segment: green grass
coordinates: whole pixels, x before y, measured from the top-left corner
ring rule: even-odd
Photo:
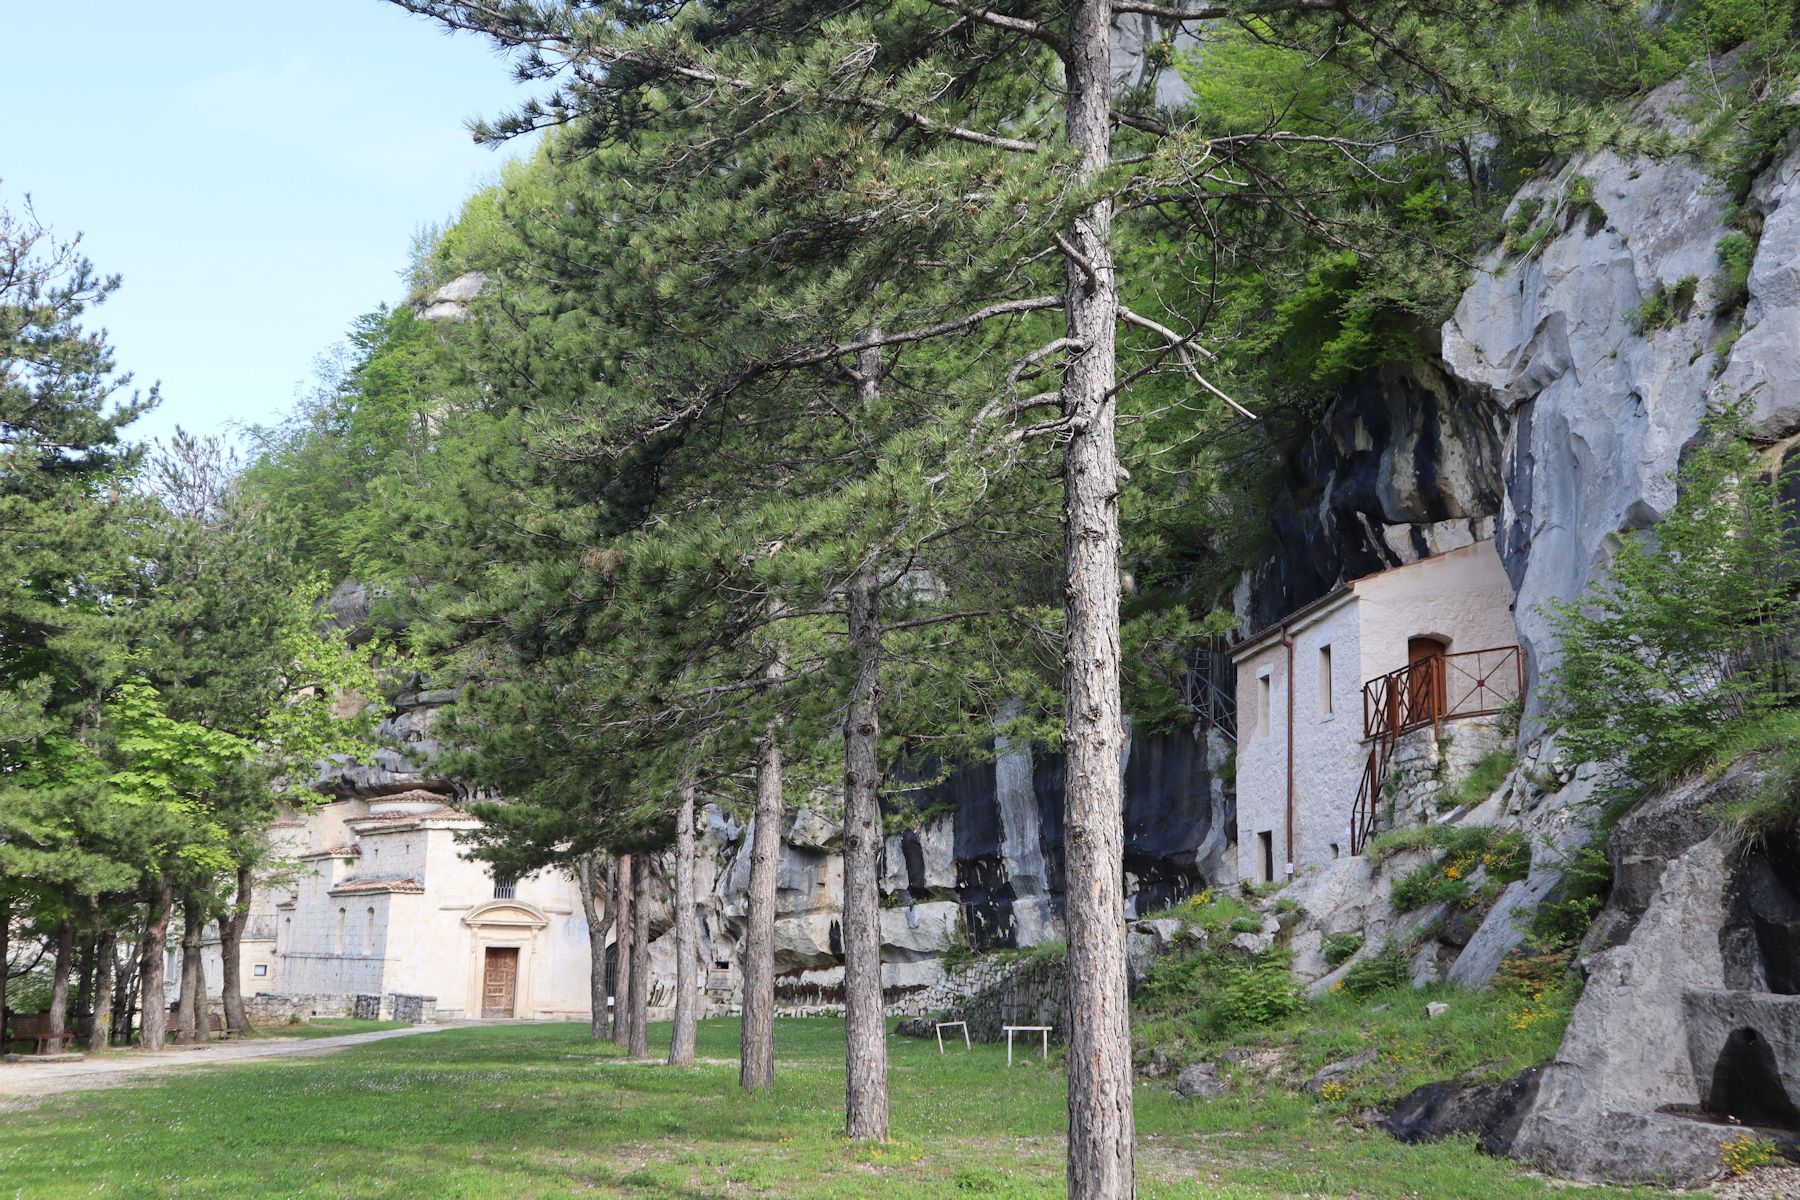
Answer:
[[[1257,908],[1239,896],[1212,888],[1208,888],[1178,904],[1150,914],[1147,919],[1179,919],[1201,929],[1212,938],[1239,932],[1259,932],[1263,926],[1263,919]]]
[[[773,1098],[745,1099],[736,1087],[736,1022],[708,1020],[700,1029],[701,1066],[685,1071],[622,1061],[611,1044],[592,1042],[581,1025],[480,1027],[375,1043],[321,1058],[251,1063],[167,1076],[151,1085],[62,1095],[0,1120],[0,1177],[7,1197],[242,1197],[511,1200],[566,1196],[914,1200],[970,1196],[1047,1200],[1063,1195],[1064,1076],[1033,1061],[1007,1071],[1002,1047],[940,1057],[930,1043],[895,1037],[890,1044],[894,1143],[875,1148],[841,1140],[842,1025],[834,1020],[783,1020],[777,1023],[778,1085]],[[1219,1101],[1183,1105],[1158,1086],[1138,1090],[1140,1196],[1153,1200],[1356,1195],[1363,1198],[1480,1196],[1487,1200],[1561,1195],[1566,1189],[1457,1142],[1410,1148],[1343,1122],[1343,1105],[1243,1083]],[[1328,1050],[1304,1036],[1304,1021],[1292,1033],[1311,1055]],[[1582,1189],[1589,1196],[1650,1196],[1658,1193]],[[1379,1013],[1370,1036],[1405,1022]]]

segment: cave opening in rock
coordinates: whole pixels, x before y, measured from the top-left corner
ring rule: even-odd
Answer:
[[[1743,1026],[1729,1034],[1715,1066],[1710,1087],[1703,1107],[1708,1113],[1728,1117],[1748,1125],[1800,1131],[1800,1112],[1784,1086],[1772,1044],[1753,1028]]]

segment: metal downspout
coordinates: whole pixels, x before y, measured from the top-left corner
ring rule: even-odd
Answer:
[[[1286,650],[1287,677],[1286,682],[1286,802],[1284,879],[1293,877],[1295,859],[1295,835],[1294,831],[1295,809],[1294,748],[1295,642],[1290,632],[1284,626],[1282,642]]]

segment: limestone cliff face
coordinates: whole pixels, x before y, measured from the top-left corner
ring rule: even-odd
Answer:
[[[1503,501],[1503,446],[1508,423],[1503,410],[1430,364],[1374,371],[1334,399],[1317,426],[1281,469],[1269,521],[1277,552],[1243,577],[1234,604],[1245,630],[1261,629],[1350,580],[1490,538]]]
[[[1246,628],[1260,628],[1349,579],[1494,534],[1516,591],[1515,612],[1534,684],[1555,663],[1547,603],[1579,595],[1604,568],[1620,535],[1651,527],[1674,500],[1673,473],[1709,411],[1745,403],[1758,435],[1779,439],[1800,429],[1800,152],[1792,153],[1757,179],[1746,206],[1762,223],[1744,312],[1717,312],[1728,196],[1696,163],[1684,158],[1627,158],[1602,149],[1522,188],[1506,213],[1542,236],[1525,255],[1497,247],[1483,262],[1441,333],[1441,359],[1418,367],[1376,372],[1339,396],[1284,470],[1271,519],[1279,551],[1242,579],[1235,604]],[[1680,131],[1683,84],[1653,92],[1638,112],[1639,121]],[[1686,280],[1693,296],[1660,327],[1640,329],[1636,311],[1658,293],[1680,294]],[[1741,318],[1742,332],[1733,345],[1728,335]]]
[[[1619,535],[1654,525],[1675,498],[1670,477],[1709,409],[1747,399],[1761,434],[1789,434],[1800,422],[1800,297],[1795,264],[1800,244],[1800,157],[1791,157],[1760,180],[1751,200],[1765,215],[1743,336],[1721,356],[1714,351],[1736,314],[1718,314],[1719,242],[1728,198],[1696,165],[1685,159],[1628,159],[1600,150],[1521,190],[1509,213],[1535,205],[1557,231],[1524,256],[1492,253],[1443,331],[1444,367],[1449,376],[1507,415],[1500,549],[1517,592],[1516,614],[1535,680],[1555,663],[1545,603],[1578,595],[1604,567]],[[1633,313],[1658,292],[1677,293],[1691,279],[1693,299],[1663,327],[1638,331]],[[1640,110],[1641,119],[1679,128],[1680,84],[1655,92]],[[1583,189],[1592,194],[1592,205],[1575,201]]]
[[[1589,772],[1551,778],[1555,747],[1532,717],[1558,656],[1546,605],[1581,594],[1604,571],[1621,537],[1653,526],[1676,499],[1672,476],[1709,413],[1742,405],[1757,435],[1776,442],[1800,430],[1800,149],[1792,148],[1754,183],[1745,206],[1760,229],[1745,308],[1721,312],[1718,241],[1726,233],[1727,197],[1693,162],[1592,152],[1522,189],[1508,213],[1540,235],[1528,253],[1492,251],[1441,332],[1441,361],[1406,377],[1378,376],[1337,400],[1299,458],[1276,525],[1286,552],[1247,576],[1238,594],[1240,614],[1269,619],[1373,564],[1416,558],[1434,536],[1464,536],[1443,520],[1491,521],[1516,598],[1514,612],[1532,684],[1518,770],[1466,820],[1521,829],[1534,845],[1530,877],[1508,885],[1472,931],[1443,923],[1414,974],[1481,984],[1519,937],[1519,921],[1552,893],[1596,806]],[[1587,987],[1555,1063],[1502,1085],[1424,1088],[1402,1105],[1391,1126],[1404,1137],[1475,1132],[1486,1146],[1580,1178],[1702,1182],[1719,1171],[1721,1143],[1749,1124],[1791,1142],[1800,1124],[1800,1022],[1791,964],[1800,909],[1800,849],[1788,835],[1746,854],[1705,816],[1714,802],[1757,781],[1751,763],[1716,781],[1694,781],[1641,804],[1610,839],[1617,890],[1579,958]],[[1308,939],[1322,931],[1407,932],[1364,863],[1331,863],[1289,891],[1309,913],[1295,939],[1303,968],[1318,969]],[[1671,84],[1646,100],[1639,119],[1679,129],[1681,88]],[[1644,304],[1668,296],[1666,317],[1645,322]]]
[[[900,1009],[944,980],[944,955],[961,947],[983,950],[1040,945],[1063,938],[1062,760],[1039,748],[1001,744],[994,760],[954,770],[940,782],[913,795],[906,809],[887,813],[892,833],[885,842],[881,875],[884,978],[891,1003]],[[1207,740],[1184,733],[1132,736],[1125,769],[1127,897],[1132,913],[1151,911],[1230,878],[1226,848],[1235,831],[1228,793],[1213,776]],[[778,889],[776,930],[778,989],[789,1004],[830,1006],[841,987],[842,830],[831,816],[835,801],[823,797],[818,804],[791,814],[784,827]],[[751,830],[716,815],[709,844],[721,864],[707,906],[720,916],[717,961],[734,963],[746,907]]]

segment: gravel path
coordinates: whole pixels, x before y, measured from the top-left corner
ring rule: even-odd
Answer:
[[[76,1061],[0,1063],[0,1111],[25,1107],[50,1094],[127,1084],[143,1076],[256,1059],[324,1055],[349,1047],[388,1039],[428,1034],[451,1026],[416,1026],[405,1028],[312,1039],[276,1038],[211,1043],[191,1049],[175,1048],[156,1053],[121,1051]]]

